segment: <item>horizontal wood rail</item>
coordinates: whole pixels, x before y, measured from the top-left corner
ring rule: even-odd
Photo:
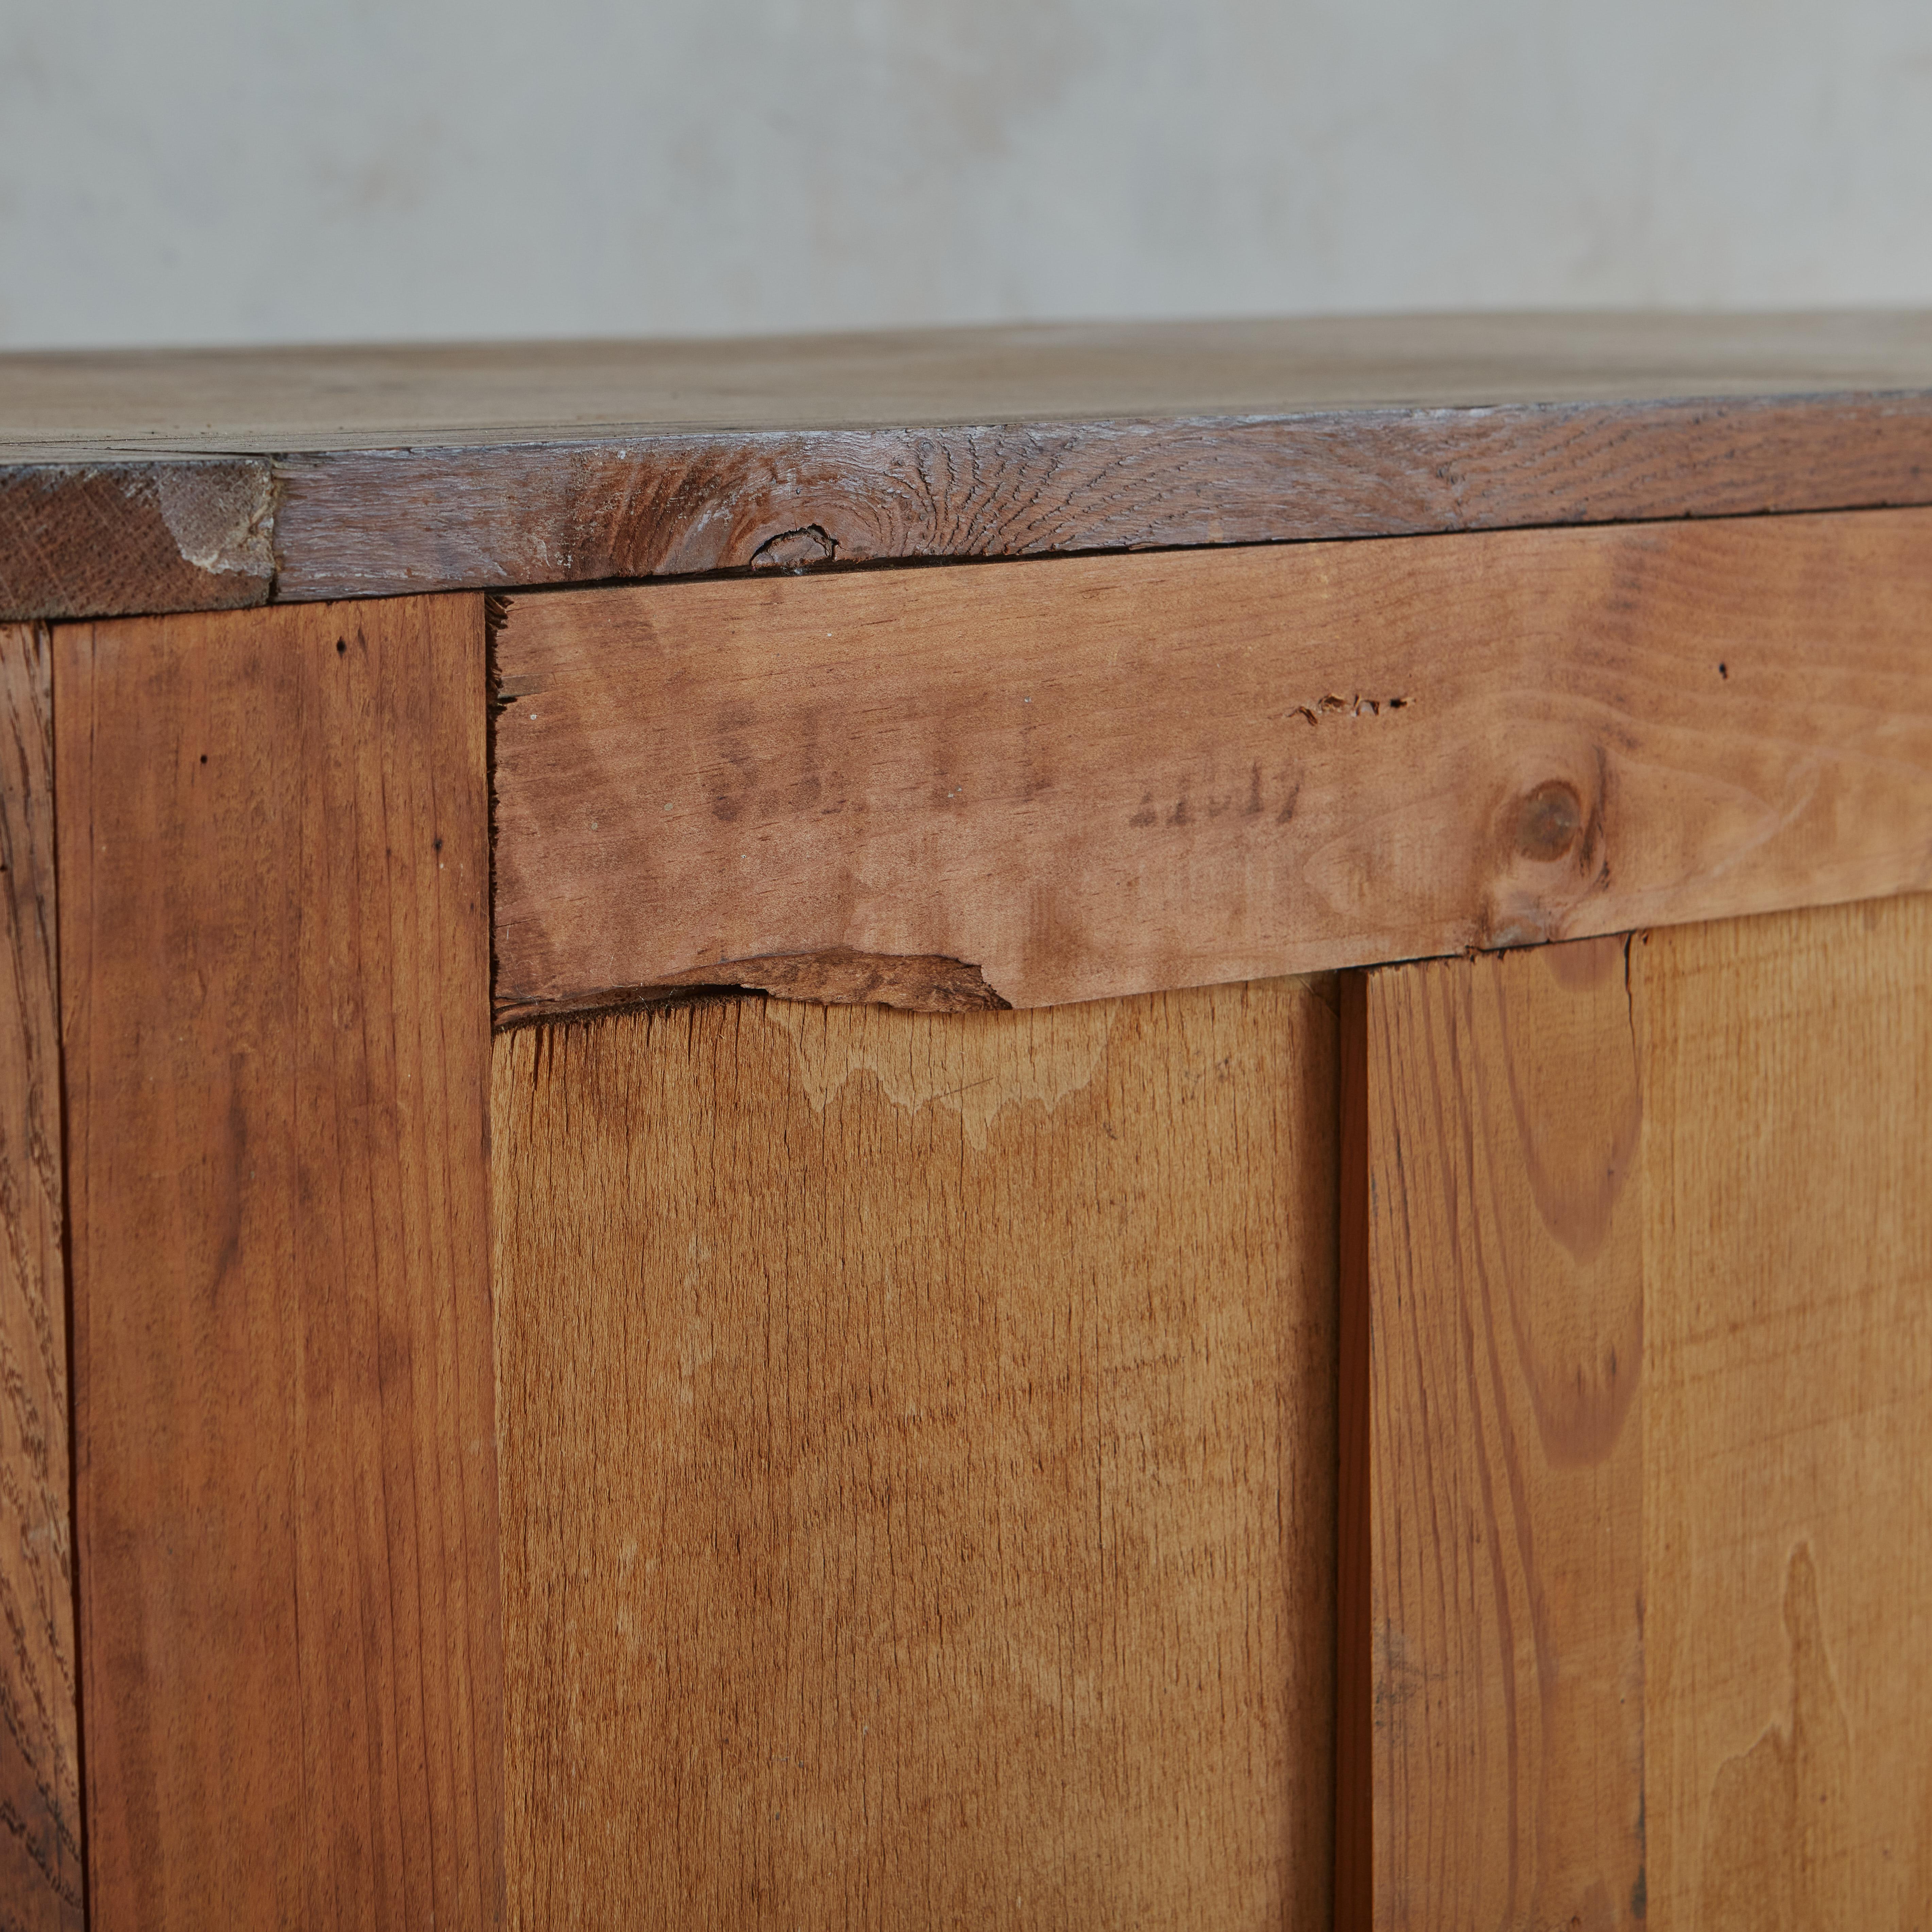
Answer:
[[[1894,511],[1072,560],[998,570],[951,568],[534,594],[512,599],[496,638],[495,999],[502,1019],[714,984],[932,1009],[1054,1004],[1882,896],[1932,885],[1932,511]]]

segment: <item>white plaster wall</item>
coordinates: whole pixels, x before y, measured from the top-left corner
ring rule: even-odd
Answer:
[[[1447,306],[1932,303],[1932,0],[0,0],[0,346],[722,332],[1022,317],[1203,314]]]

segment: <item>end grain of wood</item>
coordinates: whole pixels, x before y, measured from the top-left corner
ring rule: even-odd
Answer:
[[[1334,1414],[1334,1019],[1328,988],[1286,982],[1036,1012],[928,1016],[744,1000],[500,1033],[493,1088],[512,1923],[674,1928],[1324,1925],[1330,1901]]]

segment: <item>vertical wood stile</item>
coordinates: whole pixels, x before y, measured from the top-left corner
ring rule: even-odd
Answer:
[[[1635,1170],[1642,1109],[1622,940],[1392,968],[1367,976],[1365,992],[1369,1305],[1370,1605],[1372,1660],[1374,1922],[1426,1932],[1630,1926],[1644,1918],[1642,1559],[1642,1219]]]
[[[1646,1228],[1646,1805],[1652,1924],[1710,1932],[1848,1932],[1932,1924],[1932,895],[1652,933],[1632,950],[1648,1107],[1642,1153]]]
[[[0,626],[0,954],[8,976],[0,1020],[0,1922],[14,1932],[53,1932],[82,1923],[82,1898],[70,1520],[68,1310],[62,1244],[61,1078],[57,996],[52,721],[48,638],[44,628]]]
[[[1373,1922],[1373,1659],[1370,1633],[1371,1586],[1370,1336],[1370,1147],[1368,1126],[1368,976],[1354,972],[1340,977],[1338,1012],[1338,1310],[1336,1834],[1336,1932],[1369,1932]]]
[[[487,1268],[488,856],[482,600],[466,596],[76,626],[54,633],[75,1339],[76,1506],[92,1919],[98,1932],[133,1928],[487,1926],[501,1916],[500,1679],[491,1326]]]

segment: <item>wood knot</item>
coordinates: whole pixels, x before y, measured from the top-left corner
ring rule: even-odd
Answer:
[[[1550,780],[1537,787],[1522,800],[1517,811],[1516,848],[1522,858],[1544,864],[1562,860],[1574,849],[1586,822],[1582,802],[1575,788],[1563,780]]]
[[[750,560],[750,566],[753,570],[775,569],[796,572],[834,560],[838,548],[837,542],[820,525],[815,524],[784,532],[769,538],[756,549]]]

